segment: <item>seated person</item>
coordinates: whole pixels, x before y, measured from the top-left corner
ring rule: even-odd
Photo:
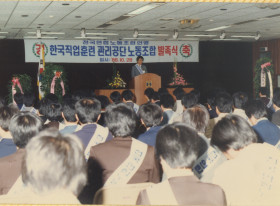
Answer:
[[[64,120],[64,123],[65,127],[61,130],[60,131],[61,134],[71,134],[80,129],[79,124],[78,126],[78,121],[76,117],[75,102],[73,99],[69,99],[65,101],[64,102],[62,108],[62,116]]]
[[[33,114],[37,114],[37,111],[34,107],[35,101],[35,96],[33,94],[29,93],[25,93],[23,97],[23,105],[21,109],[21,111],[25,111],[35,113]]]
[[[17,193],[7,195],[0,197],[0,203],[25,204],[62,204],[66,205],[73,204],[80,204],[77,197],[87,181],[86,168],[86,164],[83,153],[83,146],[79,139],[73,135],[62,136],[57,130],[48,130],[39,134],[30,140],[26,147],[26,153],[23,160],[22,171],[22,181],[18,181],[18,185],[15,185]]]
[[[160,100],[159,93],[155,91],[151,100],[151,103],[154,103],[158,105],[159,107],[160,105]]]
[[[165,94],[160,96],[160,100],[161,108],[163,112],[163,119],[161,123],[161,125],[164,125],[170,123],[170,119],[171,121],[174,114],[173,108],[174,106],[174,101],[173,97],[169,94]]]
[[[176,101],[173,109],[174,109],[175,112],[173,116],[173,119],[176,119],[178,117],[182,117],[182,114],[184,110],[184,107],[182,103],[182,99],[185,93],[182,87],[181,86],[177,87],[173,92],[173,94],[176,98]],[[173,122],[172,120],[171,122]]]
[[[198,135],[195,130],[180,123],[175,123],[170,125],[167,125],[158,132],[156,143],[156,150],[157,156],[160,160],[162,168],[168,179],[158,184],[150,186],[145,190],[140,192],[137,202],[140,205],[226,205],[226,198],[224,192],[219,186],[207,183],[201,183],[193,173],[192,168],[199,155],[200,147],[206,144]]]
[[[273,103],[272,99],[268,98],[267,96],[269,95],[269,91],[268,91],[267,87],[260,87],[259,92],[259,101],[260,99],[263,103],[267,111],[267,117],[270,121],[272,117],[272,114],[275,112],[273,107]]]
[[[21,167],[23,159],[25,152],[25,147],[31,138],[38,134],[42,127],[42,122],[40,118],[36,115],[32,113],[28,112],[21,112],[13,116],[10,122],[9,126],[9,130],[11,133],[14,142],[17,148],[16,152],[6,157],[0,158],[0,183],[1,181],[0,188],[0,195],[6,194],[17,180],[21,173]]]
[[[0,158],[10,155],[16,152],[17,149],[12,138],[12,136],[9,130],[9,127],[11,119],[14,115],[18,113],[18,109],[13,109],[12,106],[2,106],[4,107],[0,107],[0,139],[1,137],[0,146]]]
[[[228,205],[279,205],[280,171],[280,167],[279,163],[280,159],[279,150],[275,147],[269,144],[256,144],[257,140],[257,137],[254,131],[246,120],[236,115],[228,115],[218,122],[214,128],[211,143],[219,148],[224,154],[228,160],[224,162],[221,166],[216,169],[212,183],[220,185],[224,189],[227,199]]]
[[[110,103],[109,99],[108,97],[103,95],[100,95],[95,98],[100,101],[101,105],[101,114],[100,118],[97,123],[102,126],[105,127],[106,127],[105,120],[105,112],[106,108]]]
[[[205,131],[209,121],[209,114],[206,108],[202,105],[196,105],[192,107],[187,109],[183,114],[183,123],[190,127],[194,128],[198,133],[201,138],[206,142],[207,146],[206,148],[201,147],[201,151],[199,157],[195,162],[193,169],[194,174],[203,182],[211,182],[212,179],[214,174],[215,169],[226,160],[226,158],[219,149],[210,145],[210,141],[209,140],[205,135]]]
[[[121,103],[122,102],[122,98],[120,93],[117,91],[115,91],[110,94],[110,99],[112,103],[117,104]]]
[[[145,88],[144,95],[145,99],[146,97],[147,102],[152,102],[154,94],[154,92],[155,92],[153,88],[147,88],[146,90]]]
[[[43,127],[45,129],[50,128],[54,128],[58,130],[60,130],[64,128],[64,127],[65,126],[60,123],[62,120],[63,119],[61,113],[62,115],[62,107],[60,103],[50,103],[46,105],[46,112],[45,116],[47,119]]]
[[[89,156],[90,148],[93,146],[104,142],[112,139],[113,138],[111,134],[108,129],[98,124],[97,123],[101,113],[101,103],[96,99],[82,99],[77,102],[75,106],[76,112],[76,117],[81,125],[81,129],[73,134],[77,135],[84,145],[85,149],[85,154],[87,160]]]
[[[278,126],[279,128],[280,126],[280,92],[279,90],[275,92],[274,91],[273,102],[273,106],[275,110],[275,113],[273,113],[271,122]]]
[[[215,118],[210,120],[208,126],[207,126],[205,134],[207,138],[211,138],[213,129],[216,123],[222,119],[224,117],[232,112],[233,104],[232,97],[226,92],[219,92],[216,96],[215,98],[216,112],[218,116],[218,117]]]
[[[257,133],[259,140],[259,142],[266,142],[270,144],[275,145],[279,142],[280,138],[280,129],[274,124],[270,122],[267,118],[267,111],[264,105],[261,100],[256,100],[249,102],[245,109],[246,115],[248,116],[249,120],[253,126],[252,126],[256,133]]]
[[[19,109],[20,111],[21,109],[22,108],[24,103],[23,102],[23,94],[19,93],[15,93],[17,94],[14,94],[14,101]]]
[[[138,140],[147,144],[154,147],[155,145],[156,140],[156,136],[158,132],[161,127],[160,125],[163,118],[163,113],[161,109],[158,105],[151,103],[147,103],[142,105],[141,104],[139,111],[139,116],[142,123],[146,128],[146,132],[140,135],[139,134]]]
[[[218,116],[216,112],[215,98],[216,94],[215,96],[215,91],[210,91],[208,95],[207,96],[207,101],[206,106],[210,116],[210,119],[216,118]]]
[[[248,103],[248,95],[244,92],[237,92],[232,95],[233,103],[234,110],[232,114],[238,115],[242,117],[243,118],[248,121],[248,118],[246,114],[244,109],[246,104]]]
[[[198,89],[194,89],[190,92],[193,94],[194,94],[197,100],[197,104],[201,103],[200,102],[200,91]]]
[[[130,91],[132,90],[126,90],[122,92],[122,98],[123,102],[132,107],[136,113],[137,113],[139,109],[139,105],[137,105],[137,104],[133,102],[133,98],[134,96],[132,92]]]

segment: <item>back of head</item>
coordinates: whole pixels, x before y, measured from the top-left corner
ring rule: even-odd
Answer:
[[[182,100],[183,97],[185,93],[182,87],[180,86],[176,88],[173,92],[173,94],[176,98],[176,100]]]
[[[152,100],[153,99],[155,101],[156,101],[160,100],[159,93],[158,92],[154,92]]]
[[[115,91],[110,94],[110,99],[111,99],[113,103],[118,104],[122,102],[121,95],[118,91]]]
[[[24,95],[20,93],[16,93],[14,96],[14,100],[18,106],[19,105],[20,105],[24,103]]]
[[[217,94],[215,98],[215,104],[219,111],[219,112],[224,113],[231,113],[232,111],[233,104],[232,97],[226,92],[221,92]]]
[[[106,108],[105,117],[105,122],[113,136],[118,137],[128,137],[132,135],[136,127],[136,120],[137,118],[135,113],[133,109],[129,106],[123,103],[119,103],[121,104],[114,105],[110,105]]]
[[[42,128],[42,120],[36,115],[30,112],[20,112],[12,117],[11,122],[10,120],[9,131],[10,131],[13,138],[13,140],[16,146],[20,148],[25,148],[25,147],[31,138],[38,134],[39,132]]]
[[[54,103],[58,103],[59,102],[58,97],[54,94],[51,93],[47,94],[44,98],[44,99],[48,99],[50,102]]]
[[[184,95],[182,99],[182,105],[186,108],[190,108],[197,104],[198,104],[198,100],[194,93],[188,93]]]
[[[146,90],[145,88],[144,95],[146,95],[147,96],[149,100],[153,99],[154,91],[154,89],[152,88],[147,88]]]
[[[82,99],[78,101],[75,106],[76,112],[80,122],[83,124],[89,123],[93,123],[97,122],[98,118],[101,113],[101,103],[96,99]]]
[[[165,95],[161,95],[160,98],[160,105],[164,107],[165,108],[171,108],[171,110],[174,106],[174,102],[175,104],[173,97],[169,94],[163,94]]]
[[[40,133],[35,137],[31,139],[26,147],[26,153],[22,167],[22,180],[25,185],[33,189],[34,192],[40,194],[50,192],[61,189],[70,191],[77,196],[85,185],[87,180],[86,168],[86,164],[84,156],[84,149],[82,144],[76,136],[70,134],[63,136],[57,131],[53,130],[47,130]]]
[[[103,95],[100,95],[95,98],[100,101],[101,105],[101,109],[105,109],[110,103],[109,98],[107,96]]]
[[[45,116],[46,116],[48,120],[52,121],[56,121],[58,122],[62,120],[61,111],[62,113],[62,107],[60,103],[52,103],[48,104],[46,108],[47,110],[47,112]]]
[[[237,92],[232,95],[234,106],[235,108],[240,109],[244,109],[246,104],[247,104],[248,100],[248,95],[244,92]]]
[[[257,137],[253,129],[252,128],[245,119],[236,115],[228,115],[225,117],[216,124],[213,130],[213,132],[211,140],[211,144],[217,146],[222,152],[226,152],[230,149],[239,150],[253,143],[257,142]]]
[[[169,94],[168,90],[166,89],[168,88],[162,87],[158,89],[159,96],[166,94]]]
[[[267,94],[268,92],[266,87],[260,87],[259,92],[262,96],[263,95],[267,96]]]
[[[198,132],[203,133],[205,133],[205,131],[209,121],[209,113],[206,108],[202,105],[196,105],[184,111],[183,116],[183,123],[193,128]]]
[[[276,106],[280,108],[280,91],[278,90],[274,92],[273,98],[273,102]]]
[[[18,109],[12,108],[12,106],[4,106],[0,108],[0,127],[5,131],[9,131],[9,128],[10,122],[13,116],[18,113]]]
[[[143,121],[144,122],[146,127],[151,127],[160,125],[162,119],[163,113],[161,109],[158,105],[151,103],[148,103],[141,105],[139,109],[139,116]]]
[[[48,112],[48,108],[49,104],[53,103],[53,101],[52,101],[47,98],[44,98],[40,100],[39,105],[39,113],[42,115],[46,116]]]
[[[25,106],[30,107],[32,107],[34,105],[35,101],[35,96],[33,94],[29,93],[25,93],[23,98],[23,102]]]
[[[122,98],[126,100],[127,101],[132,101],[133,100],[133,96],[134,96],[131,90],[126,90],[122,92]]]
[[[62,110],[64,117],[66,120],[66,121],[71,122],[75,122],[77,121],[76,117],[76,113],[75,104],[76,103],[74,99],[69,99],[65,101],[64,102],[62,108]]]
[[[199,90],[197,89],[195,89],[190,92],[193,93],[196,97],[199,104],[200,101],[200,95],[201,95]]]
[[[251,100],[253,101],[249,101],[247,105],[245,107],[245,111],[246,115],[250,118],[253,116],[257,119],[259,119],[267,116],[267,113],[266,108],[262,101],[260,100]]]
[[[206,143],[200,138],[195,130],[181,123],[172,123],[174,124],[167,125],[160,130],[157,135],[156,142],[156,152],[158,157],[160,157],[166,161],[168,165],[172,168],[192,168],[199,155],[201,147],[206,147]]]

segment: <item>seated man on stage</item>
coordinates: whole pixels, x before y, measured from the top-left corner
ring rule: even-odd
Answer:
[[[131,75],[132,77],[133,78],[137,76],[142,74],[147,73],[147,69],[145,65],[142,64],[144,60],[145,59],[141,56],[138,56],[136,60],[137,60],[137,64],[132,67]]]

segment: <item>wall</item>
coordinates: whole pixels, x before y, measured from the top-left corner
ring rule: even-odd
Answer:
[[[252,84],[252,43],[222,42],[200,42],[200,62],[196,63],[178,63],[178,72],[182,74],[188,82],[193,83],[193,86],[201,90],[202,95],[206,95],[208,91],[215,87],[222,87],[232,93],[241,90],[251,94],[253,93]],[[13,74],[25,73],[31,76],[33,80],[32,83],[36,92],[36,76],[38,67],[38,63],[24,63],[24,44],[23,40],[0,40],[0,96],[7,95],[7,85]],[[104,88],[106,85],[106,79],[111,78],[112,68],[112,64],[74,64],[64,63],[62,64],[67,72],[70,88],[72,91],[80,89],[89,89]],[[173,73],[172,63],[144,63],[150,72],[158,74],[162,76],[162,85],[166,86],[172,77]],[[117,67],[120,71],[121,76],[127,83],[130,79],[130,71],[132,64],[118,64]]]

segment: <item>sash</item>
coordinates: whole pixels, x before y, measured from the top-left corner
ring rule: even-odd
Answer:
[[[22,175],[20,175],[17,179],[16,181],[11,188],[7,194],[8,195],[14,195],[19,194],[24,191],[25,187],[23,182],[22,179]]]
[[[275,146],[279,151],[280,149],[280,139]]]
[[[97,124],[94,125],[96,125],[96,129],[86,148],[84,152],[84,153],[86,160],[88,160],[90,153],[90,149],[91,147],[101,143],[104,143],[106,140],[108,136],[109,132],[108,128],[103,127]]]
[[[138,64],[135,65],[140,74],[143,74],[144,72]]]
[[[166,180],[161,183],[154,185],[151,186],[146,189],[147,194],[151,205],[178,205],[178,203],[173,192],[168,180]]]
[[[132,137],[132,142],[129,156],[126,159],[113,173],[108,179],[105,183],[104,186],[120,185],[127,184],[128,182],[132,177],[138,170],[142,164],[146,155],[148,147],[148,145],[137,140],[133,138]]]

